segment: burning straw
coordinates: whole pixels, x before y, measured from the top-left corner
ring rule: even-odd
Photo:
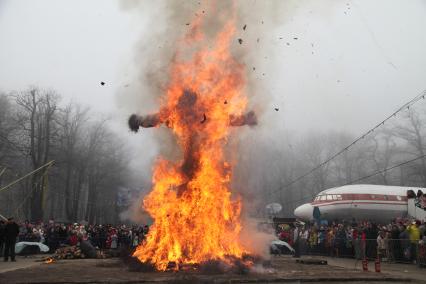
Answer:
[[[137,133],[140,127],[145,128],[149,128],[156,127],[162,124],[169,125],[169,121],[166,119],[161,119],[159,114],[155,114],[142,116],[136,114],[132,114],[129,118],[128,123],[130,130]],[[257,125],[257,117],[254,111],[250,111],[245,114],[239,115],[229,115],[229,125],[232,126],[245,126],[243,125],[253,126]],[[199,123],[206,123],[209,119],[204,112],[203,115],[198,118]]]
[[[164,123],[174,134],[178,145],[182,149],[183,157],[178,161],[158,160],[154,168],[152,191],[145,198],[143,202],[144,208],[154,220],[146,239],[136,250],[133,255],[146,266],[152,266],[161,271],[214,266],[223,267],[225,271],[230,267],[250,267],[253,262],[246,260],[245,256],[250,254],[249,250],[242,245],[240,234],[242,227],[240,216],[242,204],[240,199],[232,199],[230,186],[232,174],[232,166],[227,160],[225,148],[233,127],[246,125],[251,126],[258,124],[255,112],[246,110],[248,102],[244,93],[245,87],[245,77],[244,66],[237,61],[229,51],[236,32],[234,17],[231,17],[217,34],[214,41],[204,42],[202,18],[196,18],[191,25],[191,30],[178,45],[178,50],[170,67],[170,78],[158,112],[154,114],[143,116],[133,114],[129,119],[129,128],[136,133],[140,127],[145,128],[156,127]]]

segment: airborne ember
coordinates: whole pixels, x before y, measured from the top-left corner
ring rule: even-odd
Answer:
[[[225,155],[225,147],[233,126],[257,125],[257,118],[253,111],[246,112],[247,99],[244,93],[245,82],[244,67],[231,55],[230,46],[235,40],[235,21],[231,18],[216,35],[214,41],[207,44],[206,39],[202,31],[202,21],[198,17],[191,25],[191,29],[184,39],[178,43],[178,49],[169,71],[170,79],[158,113],[146,116],[132,115],[129,120],[131,130],[136,131],[141,127],[157,127],[163,123],[172,130],[182,151],[182,159],[176,162],[160,158],[154,167],[153,188],[143,201],[144,208],[152,217],[154,221],[145,242],[138,247],[134,254],[141,262],[154,264],[158,270],[179,269],[187,265],[195,265],[211,261],[221,261],[232,264],[236,258],[241,260],[248,250],[242,246],[240,239],[241,224],[240,220],[241,200],[231,198],[230,184],[232,176],[232,168]]]

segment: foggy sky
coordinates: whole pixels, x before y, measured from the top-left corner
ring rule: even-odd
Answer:
[[[340,1],[294,0],[278,6],[273,16],[261,13],[247,20],[247,33],[253,26],[268,25],[268,30],[258,35],[259,43],[245,42],[241,47],[253,60],[247,68],[257,67],[248,79],[261,81],[263,90],[253,96],[256,101],[264,105],[258,132],[271,131],[285,135],[285,129],[297,130],[303,132],[311,130],[344,130],[358,134],[367,129],[426,88],[426,32],[426,2],[421,0],[378,0]],[[111,113],[116,120],[116,127],[126,132],[125,115],[139,106],[132,102],[121,103],[121,96],[143,96],[138,89],[140,68],[156,58],[142,58],[135,55],[143,47],[145,36],[154,33],[165,24],[158,9],[166,7],[163,1],[142,0],[138,11],[125,11],[117,0],[62,1],[48,0],[38,1],[0,0],[0,91],[21,90],[32,84],[57,90],[65,99],[90,105],[96,110]],[[127,134],[125,138],[134,143],[155,144],[150,133],[143,137]],[[247,5],[259,6],[264,1],[246,0]],[[146,161],[155,156],[151,153],[140,153]],[[187,21],[181,23],[184,30]],[[100,85],[101,80],[105,82],[105,86]]]
[[[283,11],[287,18],[267,34],[260,34],[261,46],[245,46],[249,52],[259,57],[258,80],[266,80],[269,87],[263,91],[273,98],[266,114],[289,128],[305,130],[319,127],[323,128],[363,130],[405,101],[425,89],[426,61],[424,54],[426,47],[426,1],[370,1],[359,1],[286,1],[295,7],[290,17]],[[131,86],[137,66],[134,57],[135,44],[145,32],[149,32],[152,11],[133,15],[120,9],[118,1],[3,1],[0,6],[0,90],[24,89],[31,84],[54,88],[65,97],[90,105],[102,111],[112,111],[116,110],[115,93]],[[272,111],[275,106],[280,107],[279,114]],[[262,69],[263,62],[272,69]],[[247,20],[248,29],[255,24]],[[102,87],[99,81],[105,81],[106,85]],[[263,21],[269,21],[266,14]],[[162,23],[158,17],[155,22]]]

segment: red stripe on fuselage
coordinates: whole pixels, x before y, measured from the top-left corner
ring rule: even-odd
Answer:
[[[341,202],[337,201],[325,203],[311,203],[312,206],[321,207],[321,206],[336,205],[341,205],[354,204],[358,205],[363,204],[372,204],[391,205],[407,205],[407,202],[402,202],[398,203],[394,202],[375,202],[358,200],[358,201],[345,202]]]

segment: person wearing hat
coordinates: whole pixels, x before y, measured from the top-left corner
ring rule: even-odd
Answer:
[[[12,217],[8,219],[7,223],[4,229],[5,246],[4,257],[4,261],[7,262],[10,254],[11,261],[15,262],[15,247],[16,239],[19,233],[19,227],[16,223]]]

